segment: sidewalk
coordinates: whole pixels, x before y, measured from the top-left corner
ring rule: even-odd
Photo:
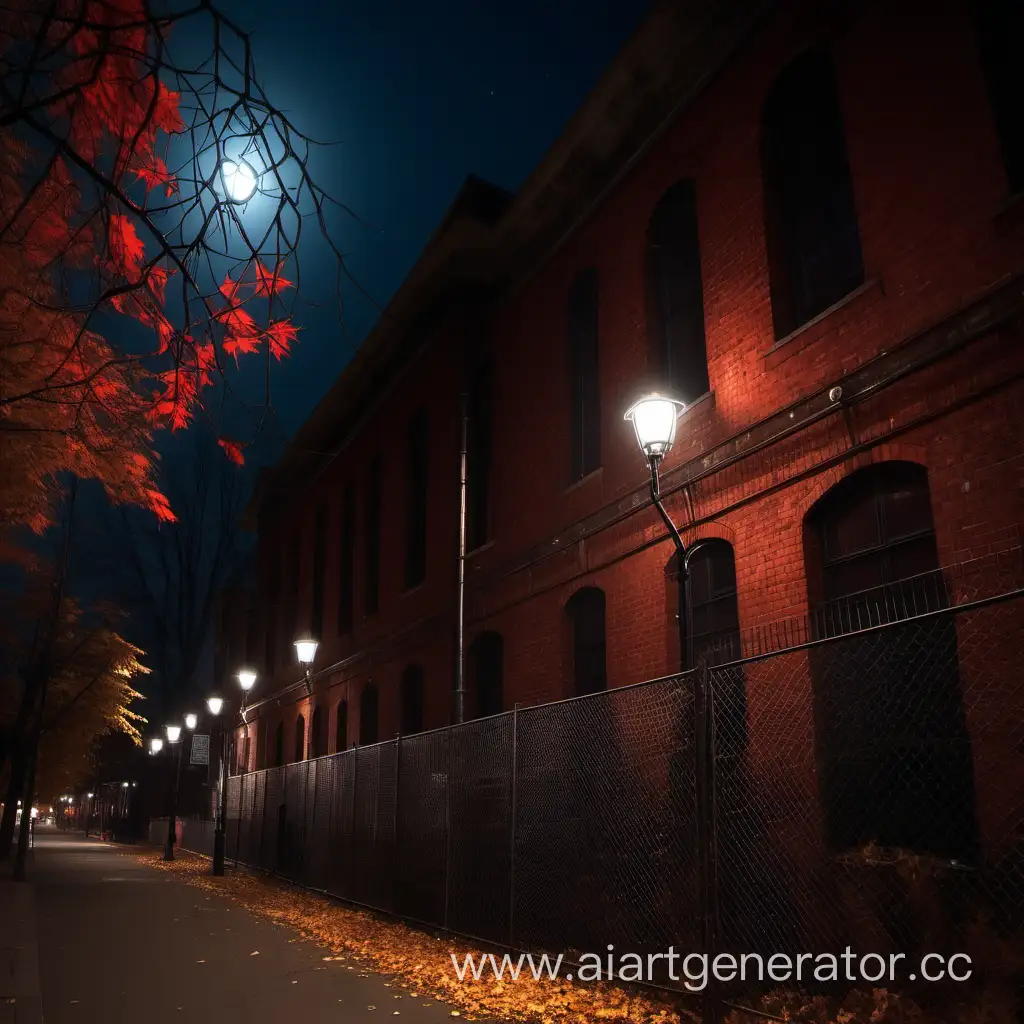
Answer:
[[[20,886],[22,893],[34,890],[39,973],[46,1024],[79,1024],[101,1020],[108,1024],[126,1024],[143,1019],[152,1024],[241,1020],[249,1024],[280,1024],[297,1019],[309,1024],[380,1021],[397,1015],[413,1023],[451,1021],[452,1008],[435,1002],[429,1006],[385,985],[386,978],[323,960],[327,952],[285,928],[269,923],[216,896],[211,896],[119,853],[121,849],[73,834],[39,829],[30,884]],[[2,1016],[9,1007],[0,1002],[0,1024],[35,1024],[38,1018]],[[6,882],[0,893],[3,909],[0,938],[10,932]],[[27,897],[20,895],[14,905],[26,919]],[[23,971],[30,971],[30,957],[23,960]]]

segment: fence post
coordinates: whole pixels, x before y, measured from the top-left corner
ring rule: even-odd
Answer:
[[[310,886],[310,867],[314,860],[314,852],[313,847],[316,828],[316,808],[319,785],[319,779],[321,759],[316,759],[308,762],[307,777],[310,770],[314,772],[312,807],[309,814],[304,819],[303,830],[303,839],[304,853],[303,857],[304,871],[306,885]],[[306,829],[306,821],[310,822],[310,829],[308,835]]]
[[[713,960],[717,950],[717,888],[715,882],[714,849],[715,845],[714,794],[715,786],[713,692],[706,663],[702,661],[697,668],[694,680],[695,695],[696,769],[696,792],[698,836],[699,910],[703,951],[709,962]],[[704,990],[702,1024],[720,1024],[722,1008],[716,981],[712,973]]]
[[[451,811],[452,769],[452,731],[450,727],[447,731],[447,765],[445,791],[445,826],[446,852],[444,894],[443,930],[446,936],[450,935],[449,928],[450,918],[449,913],[452,860]]]
[[[509,852],[510,858],[508,943],[510,950],[515,948],[514,936],[516,881],[516,828],[517,806],[517,778],[518,716],[520,705],[518,701],[514,706],[512,719],[513,725],[510,785],[510,841]]]
[[[398,870],[398,862],[400,845],[399,840],[400,836],[399,821],[400,805],[399,801],[400,787],[401,755],[401,732],[396,734],[394,810],[394,832],[390,887],[392,898],[392,909],[396,912],[399,908],[399,903],[397,891],[398,881],[400,874]]]

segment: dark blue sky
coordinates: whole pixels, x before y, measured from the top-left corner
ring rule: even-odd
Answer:
[[[217,5],[251,33],[255,59],[268,96],[307,134],[339,143],[317,154],[314,173],[335,197],[352,207],[366,225],[341,220],[340,242],[361,285],[383,306],[410,269],[468,173],[475,173],[514,191],[542,157],[646,12],[648,0],[531,0],[513,7],[480,0],[435,0],[434,4],[405,0],[223,0]],[[343,338],[335,308],[302,306],[295,317],[303,328],[298,348],[277,372],[275,404],[283,430],[290,436],[313,408],[374,322],[377,312],[370,303],[352,298],[347,307],[348,339]],[[305,299],[320,302],[330,298],[331,283],[313,273],[319,256],[312,246],[302,264]]]

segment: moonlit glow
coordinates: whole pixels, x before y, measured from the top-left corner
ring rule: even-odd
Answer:
[[[685,403],[660,393],[652,393],[640,399],[625,413],[625,419],[632,421],[641,450],[649,457],[663,457],[670,449],[674,441],[678,416],[685,410]]]
[[[294,644],[299,662],[304,665],[310,665],[314,661],[318,644],[316,640],[308,638],[295,641]]]
[[[210,714],[216,716],[220,714],[223,707],[224,702],[222,698],[216,696],[212,696],[207,699],[206,703]]]
[[[192,730],[196,728],[198,720],[197,715],[193,713],[190,713],[185,716],[185,724],[187,729]]]
[[[258,178],[256,172],[250,164],[243,160],[236,161],[225,159],[220,163],[220,178],[224,193],[231,202],[243,203],[249,200],[255,192],[258,184]]]
[[[256,672],[248,669],[238,671],[237,676],[239,683],[243,690],[247,692],[252,689],[256,681]]]

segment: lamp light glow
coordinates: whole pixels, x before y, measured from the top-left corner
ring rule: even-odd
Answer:
[[[675,439],[677,420],[686,407],[682,401],[664,393],[654,392],[642,397],[629,408],[624,418],[633,424],[639,446],[648,458],[662,458],[671,448]]]
[[[164,741],[159,737],[153,737],[150,741],[150,746],[152,754],[157,754],[162,750]]]
[[[255,685],[257,675],[255,671],[248,669],[242,669],[237,674],[238,681],[243,690],[247,692]]]
[[[310,666],[314,661],[319,642],[309,637],[297,640],[294,643],[298,660],[302,665]]]
[[[175,725],[169,725],[165,727],[168,742],[173,744],[179,741],[182,729],[181,726]]]
[[[254,194],[258,185],[258,176],[254,168],[243,159],[235,160],[226,159],[221,162],[219,169],[219,175],[222,189],[225,196],[229,201],[236,203],[246,203]]]
[[[208,711],[213,715],[216,716],[220,714],[222,710],[224,702],[223,699],[217,696],[212,696],[207,698],[206,702]]]
[[[193,713],[190,713],[186,715],[184,719],[186,728],[193,731],[197,725],[198,719],[197,715]]]

